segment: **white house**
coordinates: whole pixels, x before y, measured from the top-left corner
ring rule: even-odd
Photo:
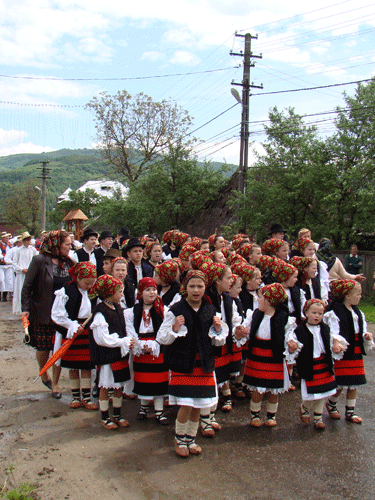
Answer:
[[[103,196],[110,198],[114,196],[115,191],[120,191],[123,197],[126,198],[129,190],[126,186],[117,181],[113,181],[102,179],[103,180],[89,181],[77,189],[77,192],[83,192],[88,189],[94,190],[98,195]],[[58,198],[57,203],[61,203],[69,198],[69,194],[72,190],[69,186]]]

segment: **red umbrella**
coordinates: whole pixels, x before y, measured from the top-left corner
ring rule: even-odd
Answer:
[[[76,331],[71,339],[67,339],[59,349],[54,353],[53,354],[45,364],[41,370],[38,376],[34,381],[34,382],[52,366],[56,361],[62,357],[69,348],[74,340],[77,336],[78,334],[78,330],[77,333]],[[81,326],[82,326],[83,329],[91,319],[93,315],[90,315],[84,322]]]

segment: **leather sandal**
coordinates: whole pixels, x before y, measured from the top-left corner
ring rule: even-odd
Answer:
[[[121,417],[113,417],[112,421],[116,425],[121,428],[125,428],[129,427],[130,424],[129,423],[127,420]]]
[[[308,425],[311,423],[309,410],[302,404],[299,407],[300,419],[304,424]]]
[[[207,421],[206,417],[205,419],[201,418],[200,427],[200,431],[202,436],[207,438],[211,438],[215,436],[215,431],[210,421]],[[208,418],[209,420],[209,415]]]
[[[251,411],[251,418],[250,425],[253,427],[258,428],[262,426],[263,424],[263,423],[260,417],[260,411],[254,412]]]
[[[111,419],[101,420],[101,424],[105,429],[110,430],[114,430],[118,429],[118,427],[115,422],[114,423]]]
[[[176,438],[175,437],[174,443],[175,449],[175,453],[179,456],[183,458],[185,458],[189,456],[189,450],[186,444],[182,439]]]
[[[265,426],[268,427],[275,427],[277,424],[276,418],[276,414],[272,413],[267,413],[267,417],[265,422]]]
[[[202,452],[202,448],[194,442],[190,443],[192,444],[188,444],[188,450],[190,454],[196,455],[200,455]]]
[[[82,406],[88,410],[98,410],[99,408],[98,404],[93,401],[89,400],[82,400]]]
[[[329,400],[328,400],[325,405],[327,410],[330,417],[335,420],[339,420],[341,417],[340,413],[337,408],[337,403],[334,403]]]
[[[211,425],[214,431],[220,431],[222,429],[222,425],[216,420],[215,413],[211,413],[210,416]]]
[[[232,407],[232,401],[231,397],[226,397],[223,402],[223,403],[221,407],[221,411],[225,413],[227,413],[231,412],[233,408]]]
[[[353,423],[360,424],[362,423],[362,418],[359,416],[355,414],[355,408],[353,407],[348,407],[346,406],[345,416],[346,420],[347,420]]]
[[[162,425],[169,425],[170,421],[169,421],[168,417],[165,416],[164,413],[159,414],[155,416],[155,418],[156,422]]]
[[[322,416],[323,415],[314,413],[314,425],[316,429],[320,430],[324,430],[326,426],[323,421],[322,418]]]
[[[69,403],[69,407],[73,409],[75,409],[80,408],[82,404],[80,400],[78,399],[74,399]]]
[[[235,384],[231,390],[234,397],[238,400],[242,400],[246,398],[246,395],[243,389],[242,384]]]

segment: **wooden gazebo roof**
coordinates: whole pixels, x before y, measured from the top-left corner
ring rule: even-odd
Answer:
[[[75,209],[75,210],[68,211],[70,212],[64,217],[63,221],[81,220],[83,221],[88,219],[83,212],[79,209]]]

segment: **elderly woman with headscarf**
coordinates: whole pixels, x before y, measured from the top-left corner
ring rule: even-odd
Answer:
[[[21,297],[22,311],[21,318],[27,317],[30,322],[29,330],[30,338],[29,344],[36,349],[36,357],[41,370],[49,358],[49,353],[53,350],[55,330],[51,320],[51,311],[54,299],[54,292],[70,281],[69,269],[73,264],[69,257],[69,253],[71,246],[71,240],[69,234],[64,231],[50,231],[44,240],[41,246],[39,255],[34,256],[27,271]],[[57,399],[62,398],[58,385],[61,368],[53,365],[52,370],[52,381],[47,372],[41,376],[42,383],[52,391],[52,395]]]

